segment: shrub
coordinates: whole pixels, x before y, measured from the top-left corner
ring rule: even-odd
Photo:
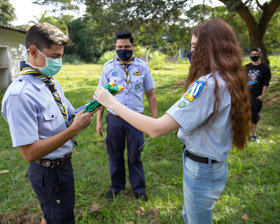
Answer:
[[[114,58],[115,56],[116,58],[116,51],[114,50],[110,51],[107,51],[103,54],[102,55],[99,59],[97,63],[100,64],[104,64],[108,61]]]

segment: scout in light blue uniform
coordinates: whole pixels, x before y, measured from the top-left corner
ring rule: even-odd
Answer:
[[[115,94],[115,98],[121,103],[131,109],[137,112],[142,113],[144,112],[144,92],[155,88],[155,84],[151,73],[147,63],[142,60],[138,58],[134,58],[133,62],[128,68],[128,72],[130,76],[130,91],[128,87],[116,95]],[[109,82],[114,80],[116,84],[121,86],[125,86],[125,74],[124,69],[122,65],[118,63],[118,59],[115,58],[105,63],[102,71],[100,80],[98,86],[105,86]],[[111,113],[115,113],[109,110]]]
[[[211,118],[207,125],[200,126],[210,115],[213,111],[213,107],[215,99],[215,84],[214,79],[211,74],[203,76],[190,87],[190,88],[166,113],[176,120],[180,126],[178,133],[178,138],[184,143],[183,164],[183,174],[184,204],[182,213],[185,223],[203,223],[197,220],[209,220],[209,213],[204,214],[203,210],[213,210],[214,205],[214,201],[218,199],[224,188],[227,176],[227,165],[226,161],[229,155],[229,151],[231,150],[233,141],[231,119],[231,96],[227,88],[226,82],[216,73],[219,88],[220,104],[217,114]],[[199,163],[193,160],[189,153],[197,157],[206,158],[207,164]],[[186,211],[195,211],[189,215],[187,220]],[[201,204],[201,211],[199,208],[198,204]],[[211,182],[210,178],[214,178]],[[202,181],[194,181],[198,179]]]
[[[133,57],[133,51],[134,47],[132,35],[129,31],[119,31],[116,35],[116,52],[118,57],[111,60],[104,64],[100,80],[98,86],[104,86],[109,82],[114,80],[117,85],[125,87],[120,93],[115,96],[115,99],[127,107],[139,113],[143,113],[144,109],[144,93],[146,93],[150,108],[153,116],[157,118],[157,108],[154,90],[155,86],[152,76],[147,64],[145,62],[138,58]],[[106,118],[107,124],[107,130],[106,145],[109,161],[111,180],[111,185],[106,195],[107,199],[112,199],[114,195],[117,195],[121,190],[125,188],[125,169],[124,158],[125,140],[127,140],[127,152],[130,184],[136,198],[140,198],[143,200],[147,200],[147,196],[145,190],[145,179],[141,157],[141,151],[140,149],[144,141],[143,133],[135,128],[119,117],[113,111],[109,110],[109,112]],[[97,131],[100,136],[103,136],[102,117],[102,112],[97,112]]]
[[[8,88],[2,100],[2,115],[9,123],[10,132],[12,140],[13,146],[14,147],[31,144],[37,141],[48,138],[61,132],[66,129],[65,121],[47,85],[35,76],[34,75],[26,74],[22,70],[23,75],[19,75]],[[71,153],[73,149],[73,141],[70,139],[63,145],[56,150],[42,157],[45,159],[54,159],[61,158],[65,155]],[[65,97],[62,89],[58,82],[54,80],[57,89],[68,114],[72,113],[74,109],[70,102]],[[28,65],[21,61],[21,70],[27,68],[31,69],[29,65]]]
[[[52,76],[56,74],[60,69],[62,65],[62,57],[65,45],[70,41],[69,37],[62,33],[59,29],[48,23],[40,23],[32,26],[28,31],[26,37],[26,44],[27,50],[23,53],[25,60],[21,62],[21,72],[8,88],[2,100],[2,114],[9,125],[13,146],[18,147],[24,159],[29,162],[28,173],[28,177],[40,203],[44,218],[42,219],[41,224],[58,224],[65,223],[70,224],[75,223],[74,211],[75,197],[73,170],[71,163],[71,153],[73,149],[74,137],[76,135],[91,123],[92,113],[78,113],[75,118],[71,126],[68,122],[68,115],[75,110],[66,98],[61,87],[58,82],[54,80]]]

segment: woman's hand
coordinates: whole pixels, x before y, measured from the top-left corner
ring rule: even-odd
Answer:
[[[112,94],[109,93],[108,90],[104,89],[103,87],[99,87],[95,92],[93,96],[93,99],[96,100],[105,107],[111,109],[112,106],[115,101],[116,103],[116,101]]]

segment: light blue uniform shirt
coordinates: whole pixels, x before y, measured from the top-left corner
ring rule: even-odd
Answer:
[[[166,112],[168,114],[176,120],[180,126],[178,133],[178,137],[185,145],[187,150],[196,155],[201,157],[205,157],[219,161],[224,161],[228,158],[230,149],[232,148],[233,140],[231,120],[231,96],[227,88],[227,84],[218,74],[216,75],[219,87],[220,105],[217,113],[213,119],[213,116],[206,125],[199,127],[209,116],[213,111],[215,96],[214,92],[215,88],[215,81],[211,74],[199,78],[201,79],[197,81],[206,82],[197,97],[192,100],[188,100],[187,93],[194,94],[196,93],[191,91],[196,89],[192,85],[189,90]]]
[[[14,80],[8,88],[2,100],[2,114],[6,121],[8,122],[13,145],[15,147],[31,144],[37,141],[51,137],[61,132],[67,128],[63,117],[60,110],[57,105],[52,94],[47,86],[44,82],[32,75],[20,75]],[[53,159],[60,158],[72,151],[74,145],[71,139],[56,150],[42,158]],[[73,112],[75,110],[66,98],[61,87],[58,82],[54,80],[55,85],[68,114]]]
[[[155,84],[147,63],[138,58],[135,58],[132,64],[128,67],[128,71],[130,78],[131,87],[130,91],[125,89],[119,93],[115,95],[115,98],[121,103],[131,109],[142,114],[144,110],[144,92],[155,88]],[[104,64],[100,80],[98,86],[105,86],[109,82],[114,80],[118,86],[125,86],[125,71],[122,65],[118,63],[116,58],[115,58]],[[109,110],[112,114],[114,112]]]

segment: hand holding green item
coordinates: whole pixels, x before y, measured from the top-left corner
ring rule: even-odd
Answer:
[[[98,102],[99,101],[94,100],[89,103],[85,105],[84,105],[76,110],[71,114],[70,113],[68,121],[71,122],[72,122],[72,120],[78,112],[82,110],[83,109],[85,110],[84,113],[93,111],[98,107],[102,105]],[[115,95],[124,89],[124,87],[122,86],[117,86],[114,81],[112,81],[108,83],[103,87],[106,89],[113,95]]]

